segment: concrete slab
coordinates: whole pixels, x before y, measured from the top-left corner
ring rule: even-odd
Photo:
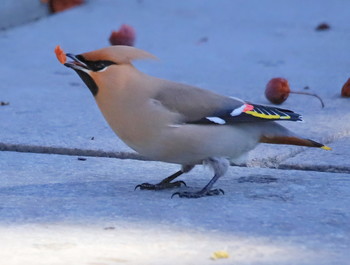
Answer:
[[[161,59],[161,63],[151,62],[136,63],[140,69],[150,74],[203,87],[222,93],[264,104],[268,103],[264,96],[264,86],[270,78],[280,76],[288,78],[293,89],[297,90],[309,85],[311,92],[317,92],[324,100],[327,108],[321,109],[316,99],[294,95],[282,106],[302,113],[307,123],[287,125],[304,136],[328,142],[350,133],[350,116],[343,114],[350,111],[348,100],[339,98],[341,86],[347,80],[350,56],[347,52],[350,39],[348,32],[350,3],[342,1],[294,1],[290,3],[277,3],[273,1],[222,1],[220,5],[212,1],[132,1],[122,2],[97,0],[90,1],[85,5],[12,30],[0,32],[0,45],[5,51],[2,56],[1,73],[1,101],[10,102],[10,106],[0,106],[1,136],[2,149],[23,148],[28,151],[32,148],[43,152],[49,148],[55,149],[58,153],[68,149],[97,151],[101,154],[105,152],[132,152],[129,148],[116,138],[104,121],[89,92],[75,74],[58,63],[52,50],[59,43],[67,52],[78,53],[107,46],[109,34],[123,23],[127,23],[135,27],[137,32],[136,46],[152,52]],[[251,164],[259,166],[275,166],[283,160],[304,150],[297,147],[282,147],[264,146],[251,154]],[[321,32],[315,30],[315,26],[324,21],[330,24],[330,30]]]
[[[1,0],[0,19],[0,31],[8,28],[37,20],[48,15],[49,11],[48,4],[43,1],[37,0],[25,0],[19,1],[5,0]]]
[[[178,169],[175,165],[162,163],[90,157],[83,161],[73,156],[65,156],[0,152],[0,226],[1,242],[0,262],[8,264],[153,264],[212,264],[210,257],[213,252],[223,250],[229,254],[229,258],[216,261],[222,264],[347,264],[349,259],[350,236],[350,207],[347,199],[350,195],[350,174],[320,173],[308,171],[239,168],[230,168],[228,174],[216,184],[227,192],[222,196],[194,199],[169,198],[177,189],[157,192],[133,190],[135,185],[143,181],[155,182]],[[189,187],[200,188],[209,180],[211,173],[199,167],[184,177]]]

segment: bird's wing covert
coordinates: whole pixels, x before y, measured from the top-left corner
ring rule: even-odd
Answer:
[[[225,109],[215,115],[211,116],[207,116],[195,121],[191,122],[197,124],[217,124],[221,125],[228,124],[233,124],[239,122],[248,122],[271,121],[276,121],[280,120],[289,121],[302,121],[301,115],[289,110],[268,106],[259,105],[255,104],[245,103],[242,106],[234,109]]]
[[[159,91],[155,97],[155,99],[160,101],[162,105],[171,111],[176,112],[182,115],[184,123],[201,124],[218,124],[216,125],[233,124],[239,122],[246,122],[269,121],[277,120],[302,121],[301,115],[290,110],[268,106],[248,103],[236,98],[228,97],[217,94],[210,91],[182,84],[171,82],[165,82],[165,86]]]

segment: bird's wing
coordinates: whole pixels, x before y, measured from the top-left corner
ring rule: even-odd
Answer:
[[[225,109],[213,116],[207,116],[200,119],[190,123],[203,124],[231,124],[239,122],[247,122],[270,121],[282,120],[289,121],[302,121],[301,115],[294,112],[290,110],[278,108],[270,106],[266,106],[248,103],[244,103],[241,107],[233,109]]]
[[[236,98],[227,97],[214,93],[210,91],[178,83],[164,81],[162,88],[157,93],[154,98],[160,102],[164,107],[173,112],[179,113],[183,118],[183,123],[202,124],[217,124],[221,125],[226,124],[231,124],[239,122],[249,122],[266,121],[279,120],[302,121],[302,116],[289,110],[279,108],[248,103]]]

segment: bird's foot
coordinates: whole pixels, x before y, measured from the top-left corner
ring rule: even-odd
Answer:
[[[183,181],[176,181],[174,182],[161,182],[157,184],[143,183],[136,186],[135,189],[140,188],[140,190],[158,190],[169,189],[179,187],[181,187],[182,183],[185,186],[187,186],[185,182]]]
[[[174,193],[171,197],[172,198],[177,195],[181,198],[199,198],[203,197],[210,196],[220,195],[221,193],[224,194],[224,191],[221,189],[215,189],[211,190],[203,189],[202,190],[195,192],[190,192],[186,191],[182,192],[178,192]]]

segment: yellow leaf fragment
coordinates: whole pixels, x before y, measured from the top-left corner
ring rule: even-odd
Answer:
[[[216,251],[211,255],[211,259],[214,260],[220,259],[229,258],[229,256],[228,252],[224,251]]]

